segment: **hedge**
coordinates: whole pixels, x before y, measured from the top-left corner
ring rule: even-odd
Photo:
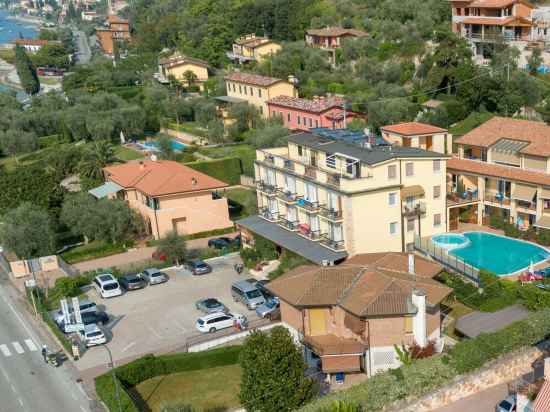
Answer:
[[[237,364],[241,350],[241,346],[230,346],[202,352],[190,353],[181,353],[161,356],[147,355],[120,367],[115,368],[114,372],[117,380],[121,384],[120,391],[122,408],[123,412],[138,412],[138,408],[133,402],[127,391],[142,382],[158,376],[230,365]],[[111,370],[95,379],[96,391],[99,397],[108,407],[112,411],[118,411],[118,405]]]
[[[225,158],[206,161],[200,161],[185,163],[185,165],[231,185],[236,185],[240,184],[240,176],[243,172],[241,159],[234,157]]]
[[[127,242],[124,244],[116,244],[99,241],[97,242],[92,242],[86,245],[79,246],[62,253],[61,256],[67,263],[72,264],[93,259],[95,259],[125,252],[127,248],[132,246],[132,242]]]
[[[473,339],[458,342],[448,353],[434,356],[429,358],[417,360],[413,364],[377,374],[363,383],[316,400],[301,408],[301,412],[319,412],[330,405],[333,401],[338,400],[361,405],[363,411],[368,412],[381,410],[400,400],[412,400],[444,386],[462,374],[472,372],[502,355],[524,347],[531,346],[546,339],[550,334],[550,308],[530,315],[527,319],[516,322],[500,331],[488,334],[482,334]]]

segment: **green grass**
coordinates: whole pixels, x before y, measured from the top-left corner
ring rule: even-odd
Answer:
[[[1,50],[0,51],[0,59],[1,59],[11,64],[13,64],[15,61],[15,53],[14,49],[3,49]]]
[[[61,81],[57,78],[47,77],[43,76],[39,76],[39,80],[41,84],[50,85],[54,85],[61,84]]]
[[[255,190],[237,188],[235,189],[228,190],[224,193],[226,197],[242,206],[241,210],[237,212],[232,214],[231,218],[234,220],[243,218],[257,213],[257,198]]]
[[[117,146],[115,149],[115,155],[119,160],[124,162],[144,158],[144,154],[142,152],[127,147],[121,146]]]
[[[188,133],[194,135],[202,137],[206,137],[206,131],[199,126],[196,122],[180,122],[179,125],[174,122],[168,123],[168,128]]]
[[[76,247],[61,254],[61,256],[66,262],[71,264],[104,257],[116,254],[126,252],[126,246],[119,244],[112,244],[100,241],[93,241],[88,244]]]
[[[241,370],[240,365],[230,365],[156,377],[138,384],[135,388],[153,412],[160,412],[162,407],[166,405],[190,405],[199,412],[216,410],[221,411],[230,410],[239,407],[238,393],[240,384]]]
[[[252,146],[245,144],[211,148],[201,148],[199,152],[212,158],[237,157],[241,159],[243,166],[243,174],[254,177],[254,161],[256,158],[256,150]]]

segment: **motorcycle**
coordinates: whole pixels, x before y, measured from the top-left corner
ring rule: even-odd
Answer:
[[[242,274],[242,273],[244,270],[244,265],[242,264],[236,263],[234,266],[234,270],[236,271],[238,275]]]
[[[48,353],[46,356],[47,363],[55,367],[58,367],[59,365],[59,361],[56,353]]]

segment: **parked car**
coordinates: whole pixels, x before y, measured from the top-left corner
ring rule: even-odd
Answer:
[[[269,280],[261,279],[263,280],[256,281],[255,284],[256,288],[260,290],[260,291],[264,296],[266,300],[268,300],[274,298],[274,296],[266,287],[266,286],[269,282]]]
[[[103,274],[95,277],[93,283],[95,288],[99,295],[103,298],[109,298],[118,296],[122,295],[122,291],[119,283],[115,277],[111,274]]]
[[[538,283],[534,285],[540,289],[546,291],[550,291],[550,284]]]
[[[265,299],[261,292],[255,285],[245,279],[244,281],[238,281],[232,284],[231,289],[231,294],[235,302],[240,302],[246,305],[249,310],[253,310],[257,307],[265,303]]]
[[[81,314],[88,312],[96,312],[97,308],[96,303],[92,301],[87,299],[79,300],[79,306]],[[54,317],[54,321],[59,325],[63,322],[63,314],[61,310],[60,310],[55,313]],[[73,314],[74,310],[71,302],[68,305],[69,314]]]
[[[106,325],[109,321],[109,317],[107,313],[101,311],[99,312],[88,312],[82,313],[82,323],[84,326],[92,324],[99,324]],[[65,333],[71,333],[77,331],[78,329],[75,324],[66,324],[62,322],[59,326],[61,330]]]
[[[236,236],[235,238],[225,237],[220,237],[208,240],[208,247],[212,247],[218,249],[228,248],[232,246],[236,247],[240,246],[241,240],[240,236]]]
[[[119,280],[120,284],[123,289],[127,291],[141,289],[146,287],[147,281],[139,274],[130,274],[120,277]]]
[[[206,298],[197,301],[195,305],[198,310],[206,314],[213,313],[222,312],[226,312],[228,311],[227,307],[216,298]]]
[[[151,268],[144,270],[142,274],[141,275],[144,280],[150,285],[154,285],[163,283],[168,281],[169,277],[166,273],[160,271],[159,269],[155,268]]]
[[[542,269],[536,270],[534,272],[535,275],[539,275],[545,277],[550,277],[550,266]]]
[[[264,304],[257,307],[256,309],[256,313],[260,318],[264,318],[273,319],[280,317],[280,303],[278,297],[274,297],[267,300]]]
[[[90,324],[85,326],[84,330],[80,332],[81,338],[85,343],[86,347],[89,347],[103,344],[107,342],[107,340],[104,334],[100,328],[95,324]]]
[[[227,313],[219,312],[221,313],[211,313],[199,318],[196,323],[196,329],[203,333],[212,333],[219,330],[232,327],[240,324],[242,328],[246,328],[247,324],[247,320],[245,316],[239,314]]]
[[[212,267],[205,262],[201,260],[193,260],[186,262],[185,266],[187,270],[189,270],[192,274],[193,275],[200,275],[207,274],[211,272],[212,272]]]
[[[515,395],[510,395],[505,399],[501,401],[496,405],[495,412],[516,412],[516,406],[517,408]]]

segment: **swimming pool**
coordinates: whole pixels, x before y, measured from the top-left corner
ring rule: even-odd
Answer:
[[[138,145],[147,150],[155,151],[159,151],[158,145],[158,141],[147,141],[142,143],[138,143]],[[176,140],[172,139],[171,142],[171,146],[174,151],[183,151],[187,146],[184,144]]]
[[[444,234],[436,235],[432,237],[432,241],[439,247],[446,249],[452,249],[458,247],[466,246],[469,242],[468,238],[461,234],[449,233]]]
[[[546,249],[539,246],[533,243],[493,234],[485,232],[466,232],[462,235],[470,242],[463,246],[459,245],[449,250],[448,254],[461,258],[467,263],[479,269],[486,269],[498,275],[507,275],[527,268],[531,263],[535,264],[544,260],[550,257],[550,252]]]

